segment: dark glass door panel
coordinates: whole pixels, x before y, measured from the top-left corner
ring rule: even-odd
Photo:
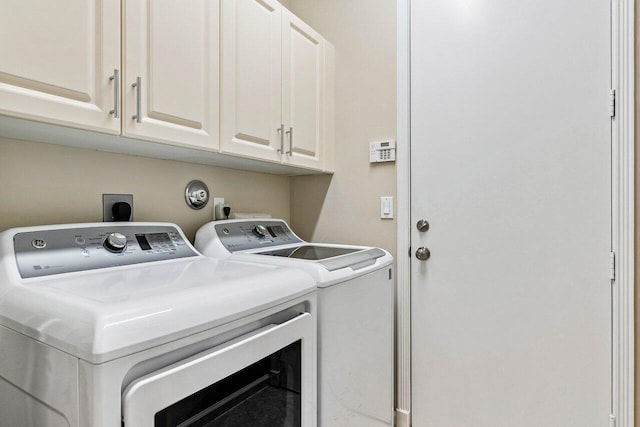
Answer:
[[[293,258],[309,260],[322,260],[338,256],[360,251],[363,249],[355,248],[345,248],[309,245],[305,245],[292,248],[275,250],[260,252],[259,255],[267,255]]]
[[[199,391],[155,414],[155,427],[301,427],[301,342],[298,341],[218,382]]]

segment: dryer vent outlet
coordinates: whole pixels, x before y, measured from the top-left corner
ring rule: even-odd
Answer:
[[[103,222],[128,221],[133,221],[133,195],[129,194],[103,194]]]

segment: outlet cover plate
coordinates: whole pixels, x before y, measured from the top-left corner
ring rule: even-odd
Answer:
[[[128,203],[131,207],[131,216],[129,221],[133,221],[134,216],[133,195],[131,194],[103,194],[103,222],[114,222],[115,220],[112,212],[112,208],[115,203],[120,202],[124,202]]]

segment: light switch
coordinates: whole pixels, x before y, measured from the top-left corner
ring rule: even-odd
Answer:
[[[380,200],[381,204],[380,217],[382,219],[391,219],[394,217],[393,212],[393,197],[389,196],[385,196],[387,197],[381,197]]]

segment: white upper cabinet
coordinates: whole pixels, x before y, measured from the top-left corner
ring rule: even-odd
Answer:
[[[283,121],[286,125],[287,139],[285,148],[286,160],[297,165],[319,169],[323,168],[324,117],[325,59],[325,41],[321,36],[289,11],[284,8],[282,26],[283,36],[282,40],[283,52]]]
[[[218,149],[219,131],[219,2],[206,0],[191,0],[187,2],[178,2],[171,0],[129,0],[123,3],[125,7],[124,14],[123,135],[132,137],[201,147],[207,149]]]
[[[221,85],[222,107],[221,134],[221,151],[318,170],[325,169],[327,146],[330,142],[331,125],[327,119],[334,113],[327,110],[328,74],[326,57],[329,44],[316,32],[277,2],[270,0],[222,0],[222,68]]]
[[[117,134],[120,130],[120,122],[110,111],[115,109],[119,79],[110,79],[115,70],[120,70],[120,1],[82,0],[1,0],[0,5],[0,94],[0,114]]]
[[[333,47],[315,31],[274,0],[192,0],[185,2],[170,0],[1,0],[0,5],[0,95],[0,136],[90,147],[99,145],[100,149],[156,157],[258,169],[256,160],[269,165],[266,169],[282,173],[331,172],[333,148]],[[71,136],[71,131],[86,130],[117,135],[110,141],[96,135]],[[47,125],[32,126],[29,121],[38,121]],[[136,143],[128,138],[148,141]]]
[[[222,0],[222,75],[221,94],[222,98],[221,141],[221,151],[274,161],[280,160],[281,140],[283,144],[281,109],[282,76],[281,51],[281,23],[282,7],[276,0]]]

